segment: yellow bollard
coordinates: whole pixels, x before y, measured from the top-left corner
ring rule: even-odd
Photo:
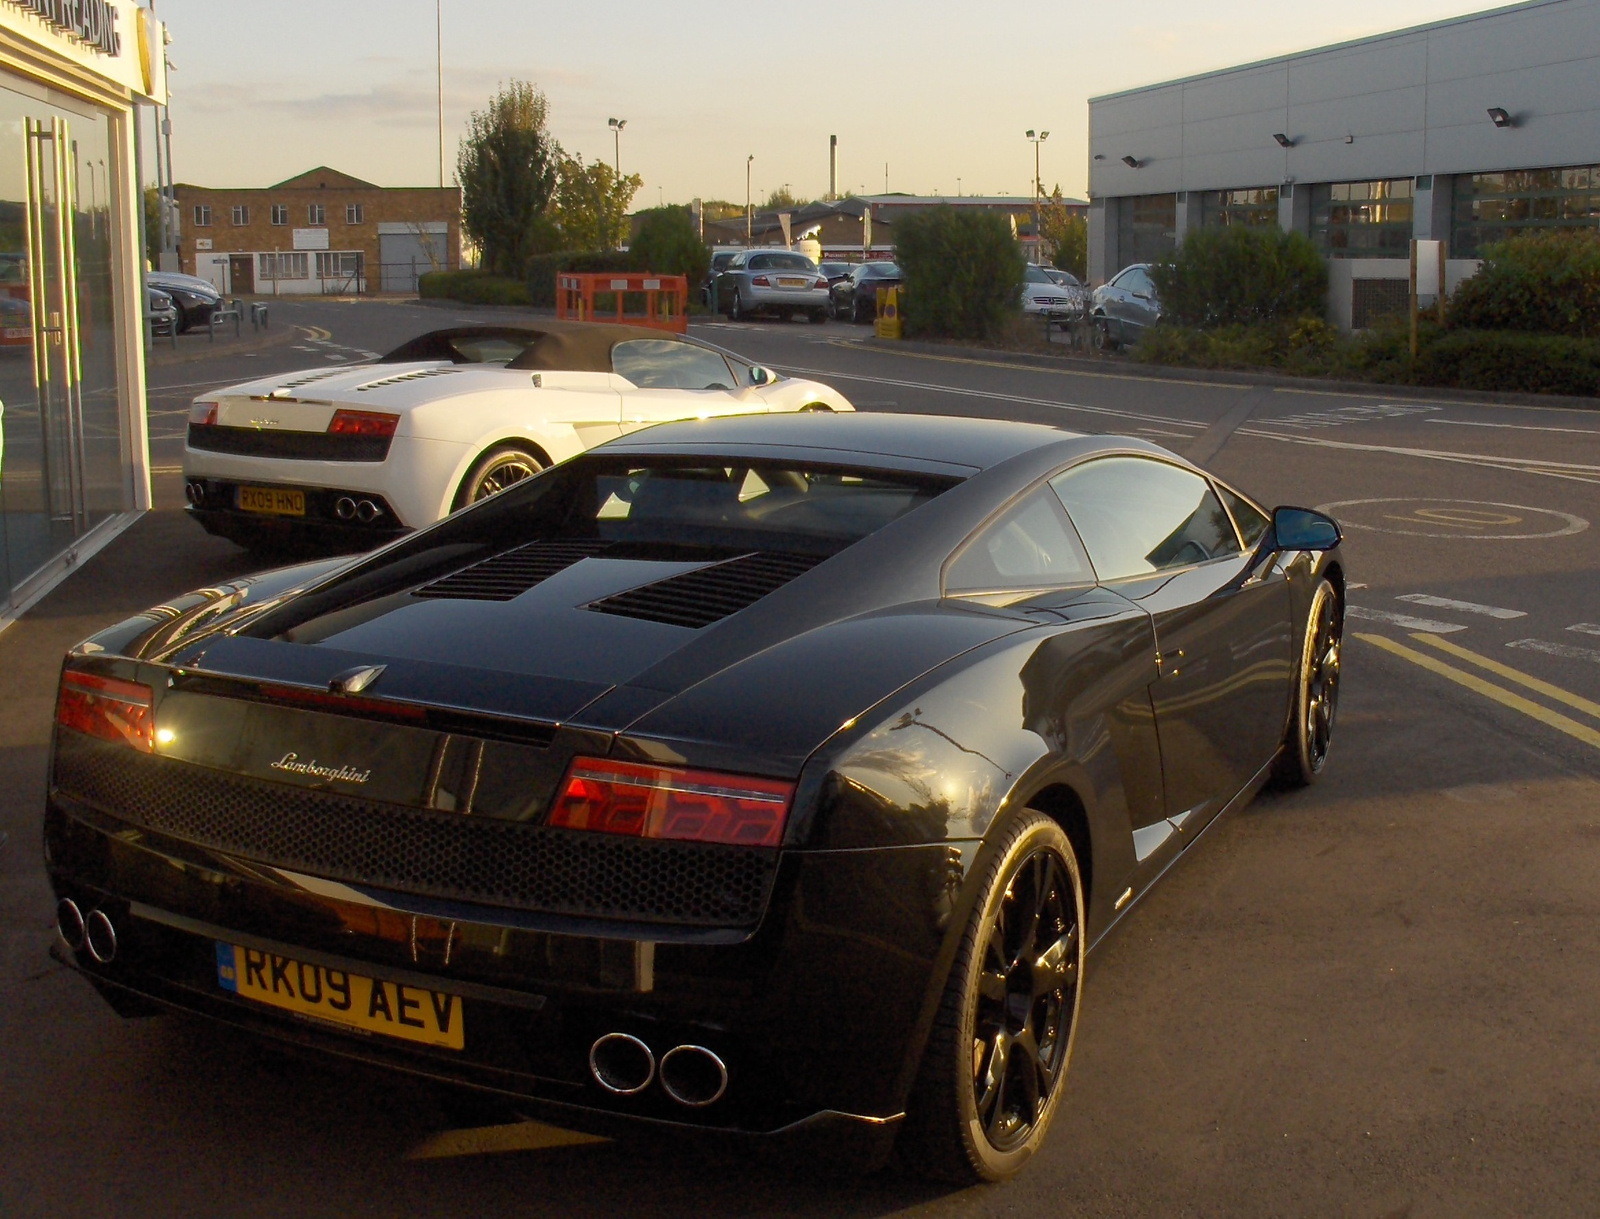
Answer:
[[[902,323],[899,300],[900,286],[879,287],[876,291],[876,308],[875,331],[876,337],[897,340],[902,338]]]

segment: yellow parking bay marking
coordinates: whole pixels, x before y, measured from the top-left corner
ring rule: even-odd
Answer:
[[[1469,673],[1382,636],[1356,632],[1355,637],[1411,662],[1423,668],[1526,715],[1596,748],[1600,748],[1600,732],[1581,723]]]
[[[1478,654],[1456,644],[1429,635],[1415,634],[1413,638],[1478,666],[1507,680],[1517,683],[1596,718],[1600,720],[1600,704],[1584,698],[1490,658]]]
[[[529,1121],[512,1124],[444,1131],[427,1138],[407,1153],[406,1160],[419,1160],[546,1149],[604,1143],[611,1141],[599,1136],[567,1130],[537,1122]]]

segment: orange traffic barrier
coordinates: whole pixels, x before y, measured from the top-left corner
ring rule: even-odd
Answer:
[[[557,318],[629,324],[686,333],[688,319],[688,279],[682,275],[594,273],[560,273],[557,277]]]

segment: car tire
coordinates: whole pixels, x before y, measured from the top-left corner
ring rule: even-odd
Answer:
[[[1327,578],[1320,579],[1313,594],[1293,691],[1291,716],[1274,775],[1283,786],[1300,787],[1314,783],[1324,769],[1336,717],[1342,654],[1343,608],[1335,589]]]
[[[808,314],[809,320],[812,324],[824,324],[828,319],[827,310],[820,308],[810,310]]]
[[[743,306],[741,294],[736,290],[727,317],[733,321],[743,321],[748,319],[749,315]]]
[[[896,1149],[901,1162],[914,1170],[959,1183],[996,1182],[1016,1174],[1041,1145],[1062,1097],[1077,1026],[1085,956],[1083,888],[1076,855],[1060,824],[1030,808],[1011,821],[994,842],[941,999]]]
[[[1111,335],[1109,321],[1103,317],[1098,317],[1090,320],[1093,327],[1093,345],[1097,351],[1106,352],[1112,352],[1116,350],[1118,345]]]
[[[458,488],[451,511],[458,510],[488,497],[544,470],[548,463],[529,448],[515,444],[501,444],[488,449],[471,467]]]
[[[850,321],[855,324],[863,324],[868,320],[863,317],[862,302],[858,299],[853,298],[851,304]]]

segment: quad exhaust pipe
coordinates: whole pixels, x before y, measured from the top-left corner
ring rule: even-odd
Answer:
[[[64,943],[73,951],[87,950],[92,959],[103,965],[110,964],[115,958],[118,946],[117,934],[113,923],[103,910],[96,909],[85,915],[76,902],[69,898],[62,898],[57,905],[57,929]]]
[[[720,1099],[728,1087],[728,1071],[722,1059],[710,1049],[696,1045],[678,1045],[664,1054],[658,1065],[648,1044],[629,1034],[614,1032],[600,1036],[589,1049],[590,1074],[602,1088],[614,1095],[627,1096],[643,1092],[658,1075],[664,1091],[675,1101],[689,1108],[707,1107]]]

